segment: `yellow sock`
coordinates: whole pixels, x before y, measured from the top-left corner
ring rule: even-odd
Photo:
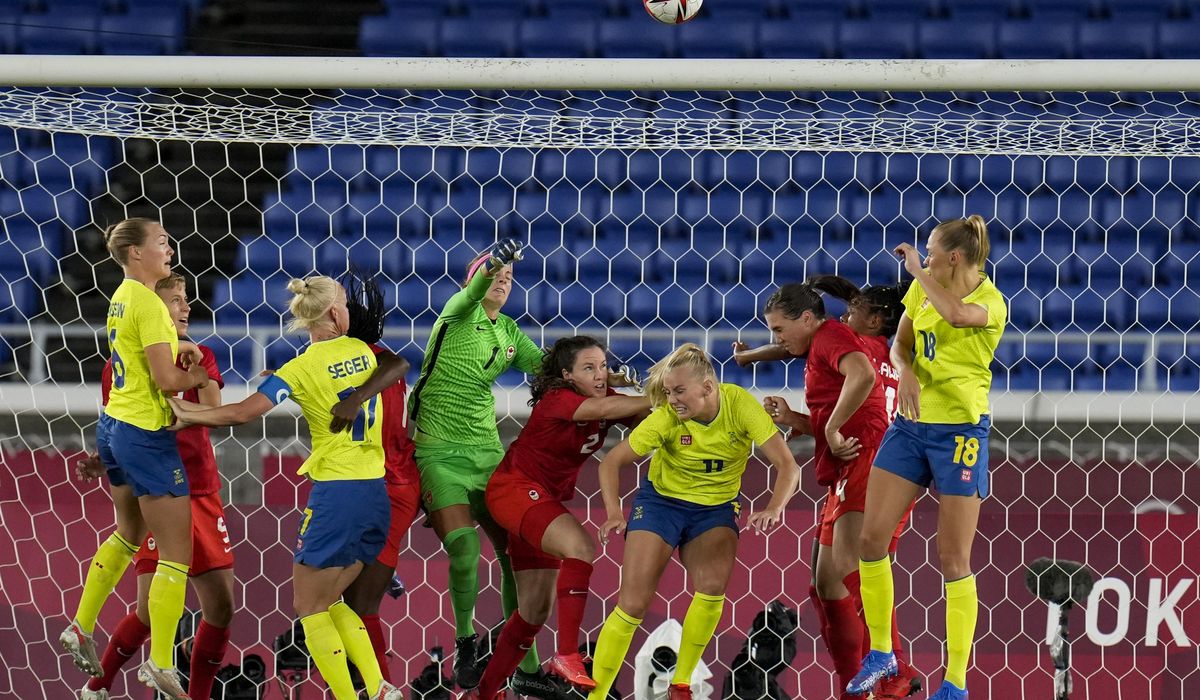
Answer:
[[[966,689],[965,673],[969,662],[978,613],[978,600],[975,577],[972,575],[945,583],[946,599],[946,637],[948,658],[945,679],[960,689]]]
[[[148,594],[148,604],[151,632],[151,660],[160,668],[174,668],[174,648],[178,623],[183,613],[186,591],[187,575],[189,567],[185,564],[160,560],[155,571]]]
[[[627,614],[616,606],[613,613],[608,616],[601,630],[593,659],[593,679],[596,683],[596,688],[589,693],[588,700],[605,700],[618,672],[624,661],[634,633],[642,621]]]
[[[329,608],[329,613],[348,656],[350,660],[358,669],[371,698],[375,697],[383,678],[370,638],[361,619],[345,602],[340,601]]]
[[[304,629],[306,645],[315,664],[336,700],[357,700],[357,694],[354,690],[346,660],[346,653],[342,639],[329,611],[306,616],[300,620]]]
[[[99,546],[90,564],[85,580],[82,595],[74,618],[82,630],[89,635],[93,633],[97,617],[104,603],[119,581],[139,547],[129,542],[118,533],[114,532]]]
[[[892,653],[891,618],[894,601],[894,584],[890,558],[886,556],[879,560],[869,562],[861,560],[859,564],[861,597],[864,613],[871,638],[871,649],[886,653]]]
[[[725,597],[696,593],[690,605],[683,623],[677,665],[672,681],[673,684],[690,684],[690,679],[704,651],[711,640],[722,613]]]

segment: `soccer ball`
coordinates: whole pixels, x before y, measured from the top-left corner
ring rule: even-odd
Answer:
[[[643,0],[644,7],[648,13],[658,21],[669,24],[679,24],[695,18],[702,4],[702,0]]]

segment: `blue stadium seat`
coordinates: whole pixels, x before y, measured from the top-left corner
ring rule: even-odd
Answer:
[[[184,45],[185,27],[185,15],[181,8],[167,8],[136,13],[103,15],[99,21],[98,51],[103,54],[118,55],[170,55],[180,53]]]
[[[1157,360],[1157,373],[1160,390],[1193,393],[1200,390],[1200,344],[1171,342],[1161,344],[1158,349]]]
[[[523,20],[519,29],[518,46],[522,56],[538,58],[552,57],[557,58],[582,58],[594,56],[597,30],[595,23],[581,19],[566,22],[556,17],[534,17]]]
[[[843,21],[839,26],[838,39],[838,52],[842,58],[881,59],[893,58],[898,59],[910,58],[915,55],[915,39],[916,23],[909,20],[895,19]]]
[[[82,10],[63,14],[27,14],[22,17],[20,26],[17,31],[17,38],[22,52],[29,54],[65,54],[69,55],[90,53],[94,51],[99,17],[98,7],[95,11]]]
[[[1007,59],[1062,59],[1075,57],[1076,33],[1076,26],[1074,22],[1055,19],[1046,20],[1022,20],[1001,22],[998,26],[997,45],[997,57]]]
[[[612,10],[609,3],[592,0],[544,0],[538,4],[536,14],[544,15],[565,22],[585,21],[590,22],[601,22]]]
[[[753,21],[741,20],[728,20],[700,19],[685,24],[678,28],[679,35],[677,39],[680,57],[689,58],[702,58],[723,59],[754,58],[757,51],[756,37],[758,28]]]
[[[830,58],[837,55],[838,29],[838,21],[829,19],[799,18],[794,16],[786,20],[778,19],[762,22],[759,26],[759,52],[763,58]]]
[[[365,56],[411,56],[416,57],[440,55],[439,30],[440,21],[435,19],[410,20],[403,18],[384,15],[363,16],[360,23],[359,46]]]
[[[1000,21],[1014,14],[1019,5],[1011,0],[941,0],[941,5],[953,20],[990,21]]]
[[[1177,6],[1176,0],[1106,0],[1107,9],[1111,17],[1118,20],[1166,20]]]
[[[996,29],[995,22],[988,20],[931,20],[918,23],[917,52],[920,58],[941,60],[954,59],[981,59],[990,58],[995,54]]]
[[[440,31],[441,51],[443,56],[456,57],[505,57],[514,55],[514,45],[516,33],[516,21],[501,19],[482,23],[469,18],[453,17],[442,20]]]
[[[1136,59],[1153,58],[1156,52],[1155,26],[1152,22],[1129,19],[1120,20],[1092,21],[1082,22],[1079,26],[1079,40],[1078,57],[1084,59]]]
[[[609,58],[661,58],[674,55],[675,29],[640,16],[632,16],[625,18],[616,18],[607,20],[600,25],[598,39],[599,55]]]
[[[1095,0],[1023,0],[1023,5],[1036,22],[1045,19],[1058,19],[1076,22],[1084,20],[1090,15],[1099,11],[1099,3]]]
[[[1157,57],[1165,59],[1193,59],[1200,58],[1200,42],[1196,42],[1196,37],[1200,35],[1200,17],[1194,16],[1188,20],[1175,20],[1163,21],[1158,24],[1158,44]]]
[[[931,0],[864,0],[861,5],[868,16],[874,19],[884,19],[910,21],[923,21],[937,11],[936,2]]]

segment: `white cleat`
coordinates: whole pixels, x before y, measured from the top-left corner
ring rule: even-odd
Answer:
[[[85,685],[84,688],[79,691],[79,696],[78,700],[110,700],[110,696],[107,690],[103,689],[97,690],[92,690]]]
[[[169,700],[189,700],[189,696],[183,689],[180,682],[177,669],[173,668],[164,669],[156,666],[152,660],[147,660],[139,668],[137,673],[138,681],[164,695]]]
[[[383,680],[373,700],[405,700],[402,690]]]
[[[71,624],[60,634],[59,639],[60,644],[65,651],[71,655],[74,665],[85,673],[97,678],[103,675],[101,665],[92,636],[84,633],[78,623],[72,619]]]

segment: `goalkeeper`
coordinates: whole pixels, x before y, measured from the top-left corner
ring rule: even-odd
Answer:
[[[497,430],[493,383],[499,375],[514,365],[529,375],[536,373],[544,353],[502,310],[512,290],[513,263],[521,259],[521,243],[508,238],[469,263],[462,290],[451,297],[435,322],[418,379],[408,402],[424,508],[449,557],[449,584],[456,629],[454,680],[461,689],[477,687],[482,670],[478,661],[474,611],[478,594],[480,539],[475,524],[479,522],[492,543],[502,570],[501,595],[506,618],[517,608],[517,598],[505,531],[489,517],[483,498],[488,481],[505,454]],[[515,693],[545,698],[558,696],[558,688],[541,669],[535,646],[531,647],[511,682]]]

